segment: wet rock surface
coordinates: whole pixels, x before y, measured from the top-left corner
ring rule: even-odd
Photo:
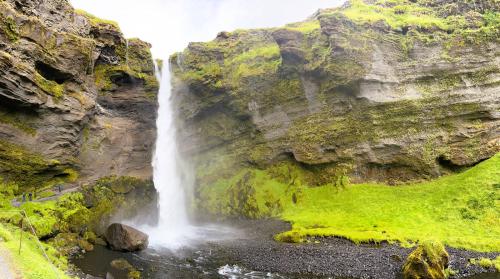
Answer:
[[[148,246],[148,235],[136,229],[126,225],[115,223],[110,225],[107,229],[105,234],[106,240],[109,245],[111,249],[119,251],[126,251],[130,252],[142,250],[146,249]]]

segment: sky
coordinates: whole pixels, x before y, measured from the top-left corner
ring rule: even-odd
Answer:
[[[302,21],[319,9],[338,6],[342,4],[345,0],[140,0],[70,0],[74,7],[85,10],[99,17],[116,21],[127,38],[139,38],[153,44],[152,52],[155,58],[166,59],[173,53],[184,49],[189,42],[211,41],[221,31],[232,31],[237,29],[281,26],[288,23]]]

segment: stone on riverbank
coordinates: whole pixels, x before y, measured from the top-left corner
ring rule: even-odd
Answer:
[[[405,279],[442,279],[446,278],[445,273],[445,268],[448,266],[449,256],[443,245],[438,242],[427,241],[419,245],[408,257],[406,262],[403,267],[403,274]]]
[[[107,242],[112,250],[132,252],[133,251],[143,250],[147,248],[148,244],[148,235],[136,229],[126,225],[115,223],[109,226],[106,231],[105,236]]]

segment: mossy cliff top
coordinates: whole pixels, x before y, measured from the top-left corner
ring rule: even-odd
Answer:
[[[229,175],[241,167],[250,166],[265,168],[282,161],[299,163],[307,170],[335,180],[336,174],[345,173],[357,181],[376,180],[402,181],[434,177],[470,166],[495,154],[500,148],[498,138],[493,131],[499,127],[497,93],[499,84],[498,55],[497,50],[500,26],[498,6],[495,2],[445,1],[363,1],[353,0],[338,8],[320,10],[308,20],[276,28],[222,32],[211,42],[191,43],[185,51],[173,55],[170,60],[174,74],[174,92],[180,127],[180,144],[185,154],[192,156],[199,169],[199,181],[210,181],[225,173]],[[209,169],[218,170],[213,175]]]

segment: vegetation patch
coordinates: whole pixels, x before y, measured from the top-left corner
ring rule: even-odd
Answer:
[[[19,118],[12,115],[8,113],[2,112],[0,112],[0,123],[2,123],[15,127],[29,135],[34,136],[36,135],[36,129],[33,128],[30,124],[25,121],[24,121]]]
[[[497,272],[500,272],[500,256],[499,256],[494,259],[486,258],[481,258],[477,259],[475,258],[469,259],[469,261],[471,264],[480,266],[486,269],[495,268]]]
[[[65,90],[63,84],[58,84],[57,82],[45,79],[44,77],[37,73],[35,73],[34,82],[35,80],[36,85],[40,88],[46,93],[56,98],[62,98],[64,95]]]
[[[85,17],[90,21],[91,25],[96,26],[96,27],[102,25],[109,25],[119,30],[119,26],[117,22],[100,18],[93,15],[92,14],[80,9],[75,9],[75,14],[80,15]]]
[[[7,38],[12,42],[15,42],[19,40],[20,36],[17,24],[13,18],[12,17],[8,17],[3,20],[3,27],[2,29]]]
[[[498,201],[500,193],[500,185],[495,181],[500,181],[500,153],[491,158],[464,172],[425,182],[398,186],[391,186],[379,184],[352,184],[338,179],[322,186],[312,187],[305,183],[304,175],[296,174],[284,174],[281,178],[277,175],[280,171],[247,169],[228,179],[221,179],[214,183],[201,188],[198,194],[198,205],[206,212],[228,216],[240,214],[254,218],[269,216],[279,217],[292,224],[292,230],[278,235],[276,239],[285,241],[302,240],[312,237],[343,237],[357,243],[389,241],[406,245],[428,239],[434,239],[448,246],[480,251],[500,251],[500,242],[496,236],[500,234]]]
[[[18,268],[23,278],[29,279],[52,278],[68,279],[72,278],[65,273],[68,268],[68,264],[67,259],[59,254],[52,246],[42,243],[40,248],[37,240],[34,236],[27,232],[23,232],[21,237],[21,230],[18,228],[12,225],[0,223],[0,236],[3,240],[0,240],[0,248],[6,248],[13,260],[14,265]],[[19,242],[22,236],[22,244],[20,252],[19,250]],[[41,250],[42,248],[50,259],[46,258]]]
[[[382,21],[386,23],[393,29],[400,29],[404,27],[413,26],[419,28],[427,28],[425,29],[437,28],[443,30],[447,30],[450,28],[446,21],[434,14],[431,8],[425,7],[411,1],[403,0],[394,1],[394,0],[383,1],[378,1],[378,5],[373,5],[365,3],[363,0],[351,0],[350,5],[347,9],[341,10],[341,13],[353,21],[360,22],[374,23],[378,21]]]
[[[312,21],[308,21],[290,24],[286,25],[285,28],[286,29],[294,31],[297,31],[305,34],[309,34],[320,29],[320,24],[319,20],[310,20]]]
[[[9,181],[17,183],[24,188],[39,188],[37,189],[43,188],[47,181],[51,180],[54,176],[64,171],[59,169],[61,165],[57,160],[48,160],[39,154],[31,152],[22,147],[9,142],[0,140],[0,173]]]
[[[403,267],[403,275],[405,279],[422,278],[446,278],[446,268],[448,265],[449,256],[442,243],[432,241],[424,241],[423,243],[419,244],[417,248],[409,255]]]

